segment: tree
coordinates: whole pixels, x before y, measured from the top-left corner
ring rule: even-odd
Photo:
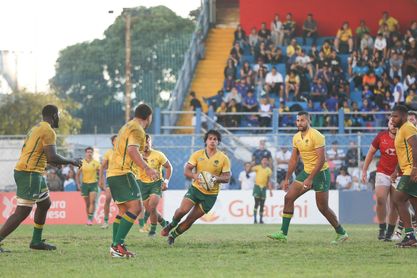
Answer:
[[[36,93],[36,94],[23,91],[18,92],[13,92],[12,94],[2,96],[2,100],[0,106],[0,118],[2,119],[0,122],[0,135],[17,135],[26,134],[32,126],[42,120],[41,112],[43,107],[48,104],[54,104],[59,108],[60,114],[60,120],[58,132],[61,134],[73,134],[79,132],[81,125],[81,120],[76,118],[72,117],[68,111],[76,108],[77,106],[74,102],[68,99],[60,99],[53,93]]]
[[[61,51],[56,64],[56,75],[49,81],[60,97],[68,97],[81,104],[73,113],[79,117],[83,120],[82,132],[92,132],[96,127],[98,132],[109,132],[117,129],[124,123],[124,104],[123,99],[125,88],[125,17],[122,13],[109,28],[104,32],[105,38],[70,46]],[[185,52],[188,46],[194,26],[192,21],[178,16],[166,7],[160,6],[147,9],[143,7],[130,9],[132,21],[131,29],[132,69],[132,82],[133,86],[132,103],[132,109],[138,103],[143,101],[153,106],[165,107],[168,103],[159,98],[159,93],[163,90],[171,91],[175,87],[176,76],[182,65]]]

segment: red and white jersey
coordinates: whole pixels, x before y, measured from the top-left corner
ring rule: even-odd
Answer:
[[[381,155],[380,160],[377,166],[377,172],[380,172],[390,176],[394,172],[396,167],[398,163],[395,147],[394,141],[395,139],[390,137],[388,129],[379,133],[374,139],[372,143],[373,147],[380,150]]]

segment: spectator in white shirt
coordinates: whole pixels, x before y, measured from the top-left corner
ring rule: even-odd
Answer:
[[[288,167],[289,161],[291,157],[291,153],[286,146],[282,146],[279,151],[276,152],[276,156],[275,156],[277,167],[277,183],[279,186],[284,179],[285,179],[285,175],[288,170]]]
[[[275,14],[274,20],[271,23],[271,32],[272,40],[274,44],[274,48],[278,46],[282,46],[283,38],[284,34],[283,30],[283,26],[282,22],[281,22],[278,14]]]
[[[295,62],[297,69],[302,71],[303,72],[308,71],[308,72],[310,75],[310,77],[313,77],[313,70],[310,57],[307,55],[306,55],[304,50],[302,49],[301,48],[298,52],[298,56],[296,57]]]
[[[381,57],[386,58],[387,42],[385,38],[382,33],[378,33],[378,34],[375,40],[374,45],[374,52],[378,51],[380,56]]]
[[[241,190],[253,190],[253,189],[255,182],[256,173],[255,172],[251,172],[251,164],[247,162],[247,163],[244,164],[245,170],[239,173],[239,181],[241,186]]]
[[[344,150],[339,148],[338,147],[338,143],[337,141],[333,141],[331,147],[332,148],[327,151],[327,157],[328,159],[336,170],[337,170],[342,166],[345,155],[346,155]]]
[[[275,67],[272,67],[271,72],[267,73],[265,79],[265,91],[271,93],[276,93],[278,96],[280,92],[283,91],[283,79],[282,75],[278,72],[277,71]]]
[[[340,169],[340,173],[336,178],[336,185],[337,189],[342,190],[351,190],[352,186],[352,177],[347,173],[347,169],[345,167],[341,167]]]
[[[393,81],[394,85],[393,90],[392,96],[393,94],[395,104],[399,104],[404,103],[405,98],[404,94],[404,90],[403,85],[400,81],[400,77],[398,76],[394,76]]]

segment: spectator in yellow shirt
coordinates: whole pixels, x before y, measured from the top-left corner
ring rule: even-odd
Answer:
[[[352,52],[353,48],[353,37],[351,27],[350,29],[349,24],[348,22],[344,22],[342,26],[338,31],[334,42],[334,46],[337,52],[339,52],[339,48],[340,44],[347,44],[349,48],[349,52]]]
[[[381,28],[385,23],[388,27],[388,29],[391,33],[395,31],[399,30],[399,24],[398,20],[391,16],[389,14],[386,10],[385,12],[384,10],[382,18],[379,20],[378,24]]]

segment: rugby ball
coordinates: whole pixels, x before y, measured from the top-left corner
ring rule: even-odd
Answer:
[[[215,182],[215,177],[211,175],[212,174],[206,171],[203,171],[199,173],[198,177],[198,181],[199,183],[205,190],[209,191],[214,188]]]

